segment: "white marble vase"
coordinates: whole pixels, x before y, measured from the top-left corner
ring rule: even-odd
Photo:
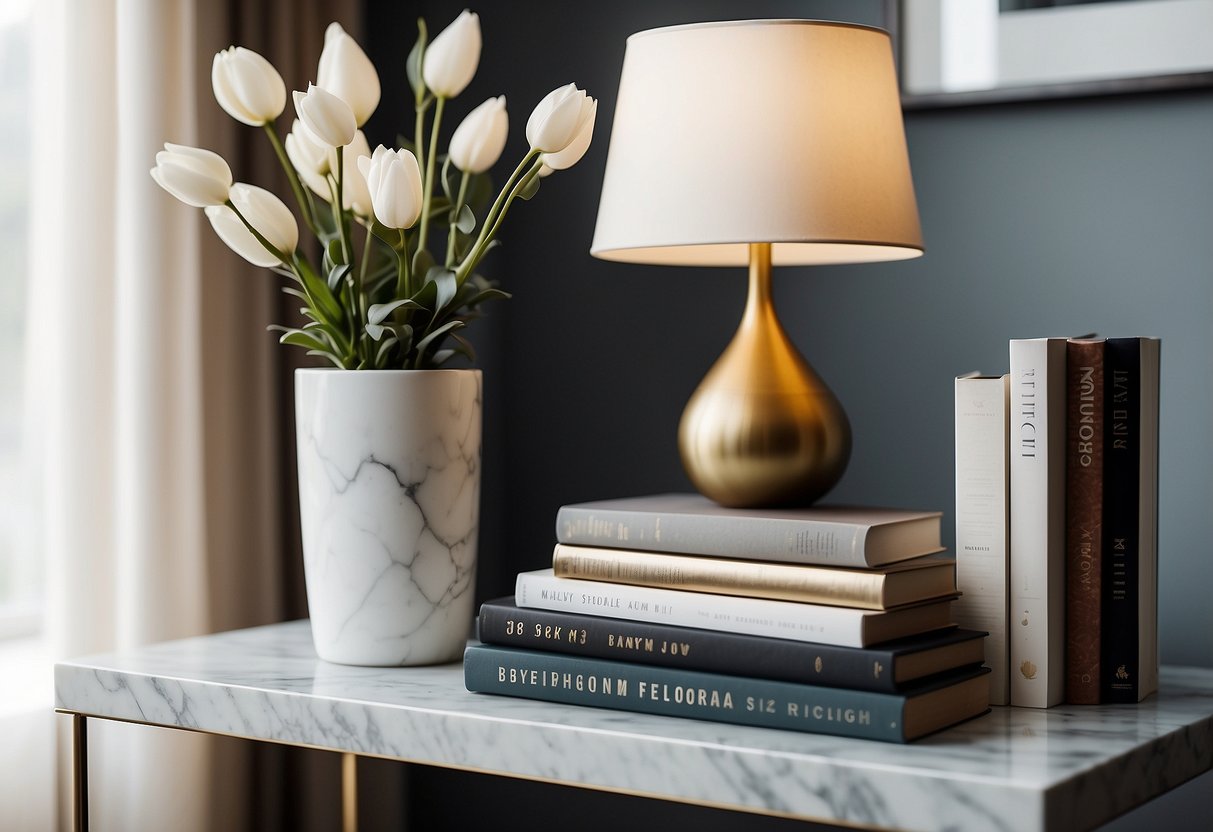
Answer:
[[[384,666],[433,664],[459,659],[472,625],[480,488],[482,378],[479,370],[351,371],[332,369],[297,369],[295,387],[300,505],[307,591],[315,649],[323,660],[344,664]]]

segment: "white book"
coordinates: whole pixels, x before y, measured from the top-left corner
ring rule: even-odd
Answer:
[[[990,705],[1009,705],[1008,603],[1009,581],[1009,376],[997,377],[963,376],[955,380],[955,484],[956,488],[955,545],[958,589],[962,594],[953,607],[956,620],[962,627],[989,632],[984,644],[986,665],[990,668]]]
[[[1060,338],[1011,340],[1010,345],[1011,392],[1010,447],[1011,527],[1010,538],[1011,615],[1010,636],[1010,703],[1014,706],[1047,708],[1063,701],[1065,685],[1065,489],[1066,339]]]
[[[515,601],[518,606],[673,625],[849,647],[863,647],[897,638],[951,626],[951,598],[881,611],[868,610],[649,587],[556,577],[550,568],[517,575]]]

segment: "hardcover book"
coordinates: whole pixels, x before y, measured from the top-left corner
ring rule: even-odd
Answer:
[[[908,742],[986,712],[988,695],[986,668],[964,670],[898,694],[857,691],[652,666],[489,645],[468,646],[464,656],[465,684],[468,690],[547,701],[893,742]]]
[[[952,628],[900,639],[863,649],[841,647],[805,642],[519,607],[511,597],[483,603],[478,620],[478,637],[485,643],[678,668],[849,689],[894,692],[925,678],[983,661],[982,632]]]
[[[1071,339],[1067,346],[1066,494],[1067,625],[1067,669],[1066,702],[1074,704],[1096,704],[1100,702],[1101,544],[1103,510],[1104,398],[1104,339]]]
[[[883,508],[843,507],[816,507],[793,509],[742,509],[722,507],[698,494],[665,494],[654,496],[565,505],[557,515],[557,540],[565,544],[845,567],[870,567],[912,558],[940,551],[940,512],[907,511]]]
[[[1011,427],[1010,473],[1011,497],[1010,571],[1011,582],[1010,695],[1011,705],[1044,708],[1060,703],[1065,693],[1065,399],[1066,338],[1018,339],[1010,341]]]
[[[556,544],[553,557],[553,572],[559,577],[607,581],[619,583],[878,610],[956,594],[955,561],[950,558],[925,557],[865,570],[788,564],[576,546]]]
[[[1102,702],[1136,703],[1157,689],[1157,462],[1160,341],[1152,338],[1108,338],[1105,353],[1105,467],[1102,613],[1100,683]]]
[[[1009,703],[1008,603],[1009,581],[1009,377],[961,376],[955,382],[956,581],[961,595],[954,606],[955,620],[962,626],[989,632],[985,644],[985,661],[990,670],[990,704],[1005,705]]]
[[[877,611],[610,583],[557,578],[550,569],[521,573],[517,576],[515,599],[519,606],[659,623],[853,647],[865,647],[885,641],[951,626],[951,598],[882,611]]]

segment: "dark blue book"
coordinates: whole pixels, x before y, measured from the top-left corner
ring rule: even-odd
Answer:
[[[478,620],[478,634],[481,642],[647,664],[832,687],[892,693],[920,679],[984,661],[984,632],[951,628],[890,641],[868,648],[853,648],[711,630],[515,606],[512,596],[483,603]]]
[[[989,670],[980,666],[939,677],[897,694],[831,688],[686,670],[482,644],[469,646],[463,657],[467,690],[554,702],[899,743],[917,739],[986,712],[989,695]]]

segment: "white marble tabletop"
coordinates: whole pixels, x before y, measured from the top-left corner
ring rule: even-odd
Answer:
[[[460,664],[426,668],[362,668],[330,664],[316,658],[305,620],[58,663],[55,674],[56,707],[80,714],[295,744],[742,810],[869,827],[905,829],[1077,830],[1096,826],[1213,767],[1213,669],[1163,668],[1159,693],[1137,706],[1059,707],[1046,711],[1006,708],[907,746],[528,701],[466,692]]]

